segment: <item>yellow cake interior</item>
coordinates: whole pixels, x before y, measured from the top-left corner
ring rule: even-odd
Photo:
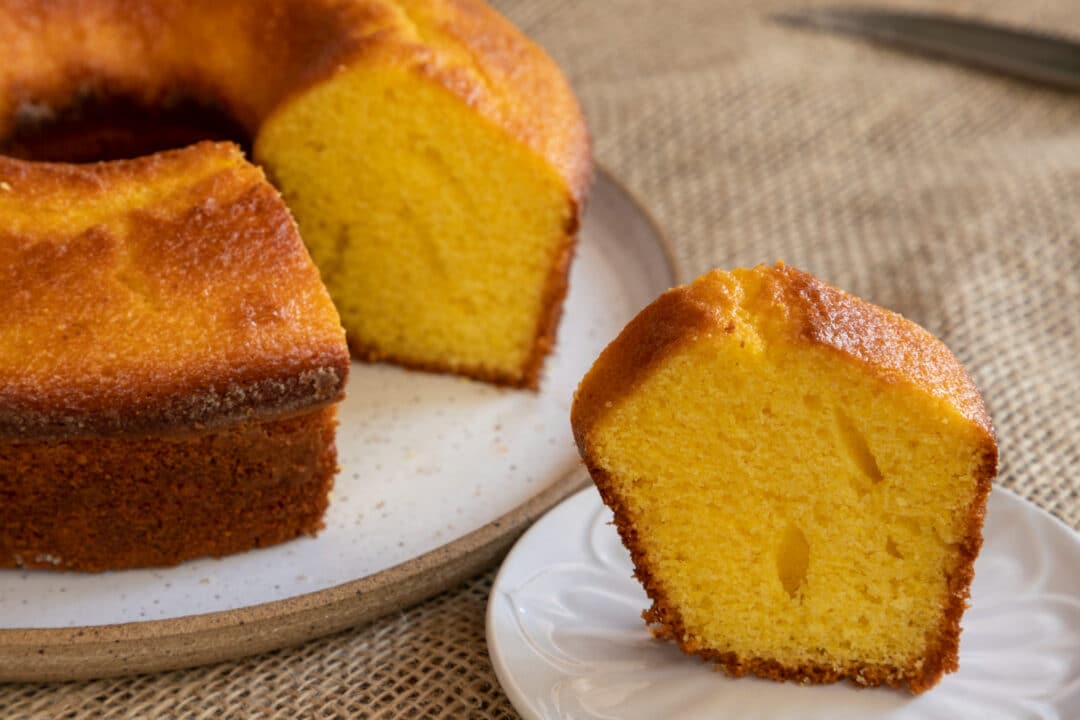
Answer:
[[[955,545],[963,540],[980,457],[978,431],[947,402],[872,375],[833,349],[796,343],[780,322],[757,317],[753,307],[738,307],[732,333],[704,334],[684,345],[599,420],[590,437],[594,461],[608,476],[632,523],[652,581],[681,616],[689,647],[774,660],[786,667],[872,664],[914,669],[942,624],[947,595],[946,576],[959,561]]]
[[[256,140],[255,156],[271,170],[336,304],[353,347],[365,353],[418,365],[435,365],[513,380],[518,378],[533,347],[552,263],[563,247],[570,218],[564,182],[540,156],[473,111],[445,89],[411,68],[370,64],[353,67],[285,105],[268,119]]]

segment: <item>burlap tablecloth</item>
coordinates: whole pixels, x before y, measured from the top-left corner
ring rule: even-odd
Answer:
[[[599,161],[632,188],[668,231],[684,270],[691,276],[714,266],[742,266],[781,259],[912,318],[944,339],[973,373],[998,428],[1002,462],[999,481],[1076,527],[1080,526],[1080,154],[1080,95],[1069,95],[864,45],[851,40],[796,32],[767,23],[767,15],[794,2],[718,2],[714,0],[498,0],[499,7],[557,57],[576,87],[589,119]],[[419,606],[359,629],[290,649],[227,664],[141,677],[76,683],[0,685],[0,718],[433,717],[516,717],[490,667],[484,640],[484,614],[491,573]],[[1080,4],[1073,0],[1016,3],[1009,0],[925,1],[924,5],[1030,26],[1080,32]]]

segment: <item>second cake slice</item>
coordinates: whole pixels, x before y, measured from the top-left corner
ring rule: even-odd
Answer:
[[[662,295],[627,326],[582,381],[572,409],[573,430],[583,456],[631,554],[639,577],[654,604],[644,615],[659,635],[675,639],[683,650],[712,659],[730,673],[821,683],[847,678],[864,685],[889,684],[924,691],[957,666],[959,621],[967,600],[987,496],[996,467],[996,444],[982,400],[964,369],[942,343],[909,320],[843,292],[797,270],[782,266],[712,273]]]

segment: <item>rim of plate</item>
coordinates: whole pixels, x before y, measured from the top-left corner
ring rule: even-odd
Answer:
[[[59,628],[0,628],[0,681],[44,681],[90,679],[186,668],[249,656],[290,646],[374,621],[390,612],[411,607],[495,565],[532,523],[589,482],[588,474],[580,466],[517,507],[489,523],[446,544],[384,570],[331,587],[291,597],[228,610],[151,621]],[[663,254],[674,285],[687,281],[669,237],[640,198],[603,166],[596,164],[596,183],[607,182],[641,215]]]

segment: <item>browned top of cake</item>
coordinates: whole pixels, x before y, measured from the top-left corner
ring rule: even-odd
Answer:
[[[340,397],[350,362],[338,316],[277,192],[232,144],[205,143],[136,160],[77,166],[27,162],[0,157],[0,403],[0,436],[9,438],[112,432],[183,432],[251,417],[276,417],[326,404]]]
[[[0,140],[18,134],[21,126],[53,122],[58,115],[79,111],[80,104],[120,101],[123,107],[196,106],[218,110],[254,138],[267,115],[292,97],[334,73],[362,64],[401,66],[429,76],[496,125],[501,126],[548,160],[563,175],[576,202],[582,202],[591,171],[587,132],[578,103],[553,60],[481,0],[282,0],[278,2],[235,0],[20,0],[0,4],[0,42],[5,58],[0,65]]]
[[[759,331],[793,344],[812,344],[839,352],[890,382],[909,383],[954,405],[964,417],[980,425],[992,439],[994,431],[982,398],[968,373],[944,344],[925,329],[898,314],[857,298],[802,271],[780,263],[727,273],[716,269],[693,282],[667,291],[635,317],[599,357],[578,388],[572,410],[572,423],[579,448],[584,452],[585,435],[605,411],[628,394],[679,346],[705,334],[733,332],[736,313],[752,313]]]

